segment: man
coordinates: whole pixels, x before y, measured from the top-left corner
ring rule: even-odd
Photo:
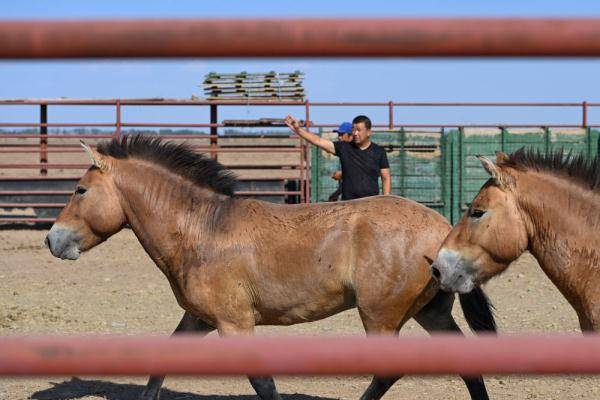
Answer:
[[[338,133],[338,140],[346,142],[352,142],[352,124],[349,122],[344,122],[337,128],[339,129],[332,131]],[[329,196],[328,201],[333,202],[337,201],[342,192],[342,173],[339,169],[333,173],[331,177],[338,182],[338,189]]]
[[[378,178],[381,176],[383,195],[391,194],[391,179],[388,160],[385,150],[370,140],[372,123],[369,118],[363,115],[357,116],[353,121],[352,142],[337,141],[335,143],[312,133],[300,126],[300,122],[293,117],[288,115],[285,120],[286,125],[297,134],[312,144],[340,158],[342,170],[342,200],[350,200],[379,194]]]

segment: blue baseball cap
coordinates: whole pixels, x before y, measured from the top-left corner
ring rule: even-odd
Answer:
[[[343,122],[338,128],[332,132],[337,132],[340,136],[344,134],[351,134],[352,132],[352,127],[353,129],[352,123],[348,122]]]

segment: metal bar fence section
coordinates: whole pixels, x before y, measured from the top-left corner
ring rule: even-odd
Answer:
[[[198,338],[191,336],[179,336],[172,338],[138,337],[0,337],[0,376],[94,375],[250,375],[257,376],[280,375],[367,375],[394,376],[400,374],[460,374],[464,375],[493,374],[600,374],[600,338],[593,336],[488,336],[468,337],[441,335],[433,337],[372,337],[368,338],[342,337],[335,338],[267,337]]]
[[[600,19],[594,18],[562,19],[558,18],[535,19],[519,18],[441,18],[433,19],[384,18],[377,19],[234,19],[92,20],[4,20],[0,26],[0,58],[17,59],[34,58],[127,58],[154,57],[169,58],[192,57],[479,57],[591,57],[600,56]]]
[[[217,122],[217,107],[245,106],[266,106],[303,107],[306,126],[313,129],[324,129],[337,127],[339,123],[328,123],[324,121],[311,121],[314,108],[343,107],[371,107],[385,109],[387,113],[387,121],[375,122],[373,128],[399,132],[401,143],[405,143],[404,132],[411,129],[437,129],[440,136],[447,134],[452,136],[453,127],[460,131],[469,128],[501,129],[503,133],[503,149],[509,129],[543,127],[548,130],[547,123],[514,124],[503,122],[488,124],[468,124],[452,122],[436,124],[407,124],[397,120],[394,108],[451,107],[473,108],[478,107],[520,107],[569,108],[581,111],[581,119],[571,123],[551,124],[553,129],[572,129],[581,128],[583,123],[589,127],[597,126],[589,121],[589,107],[600,107],[600,103],[580,102],[403,102],[396,101],[380,102],[313,102],[253,101],[245,102],[165,99],[110,99],[104,100],[43,99],[39,100],[0,100],[0,107],[19,105],[40,107],[40,122],[0,122],[0,128],[39,128],[40,133],[13,134],[0,132],[0,140],[7,139],[0,146],[0,153],[14,156],[40,153],[40,162],[0,162],[0,171],[8,169],[21,171],[39,169],[41,175],[58,169],[69,170],[85,169],[88,165],[76,162],[56,163],[56,156],[62,153],[75,155],[80,150],[78,144],[68,143],[68,139],[108,139],[120,136],[125,128],[200,128],[209,129],[211,133],[175,134],[161,133],[162,138],[177,140],[201,139],[211,141],[203,145],[193,145],[197,151],[209,153],[213,156],[228,154],[269,154],[298,153],[298,163],[281,162],[277,165],[264,165],[265,169],[298,169],[298,188],[289,187],[279,192],[278,196],[298,196],[301,202],[323,199],[318,179],[311,183],[311,179],[320,176],[311,172],[318,162],[318,153],[309,152],[306,143],[293,135],[287,139],[298,144],[288,148],[279,148],[270,146],[238,147],[220,146],[217,129],[237,126]],[[123,107],[137,107],[154,106],[193,106],[208,107],[211,119],[209,123],[180,123],[169,121],[148,122],[123,120]],[[431,205],[455,222],[464,207],[462,176],[454,167],[450,172],[452,177],[441,178],[443,187],[439,199],[421,198],[421,202]],[[48,121],[46,109],[50,106],[115,106],[115,122],[75,122]],[[83,128],[113,128],[112,132],[74,135],[48,132],[49,128]],[[425,182],[415,182],[413,177],[406,180],[403,173],[398,182],[402,187],[401,194],[408,195],[418,192]],[[406,173],[406,149],[401,146],[399,167]],[[453,150],[452,140],[444,140],[440,145],[440,150]],[[440,163],[438,174],[445,176],[448,154]],[[252,168],[253,165],[236,162],[234,167],[242,170]],[[32,142],[15,143],[13,139],[38,139],[39,143]],[[588,147],[597,148],[591,142],[596,136],[590,130]],[[464,159],[454,165],[448,165],[464,169]],[[13,204],[20,200],[6,198],[5,202]],[[262,189],[256,195],[276,192]],[[449,211],[446,201],[456,202]],[[457,185],[451,189],[443,185]],[[322,181],[328,187],[328,181]],[[55,161],[48,162],[49,157]]]

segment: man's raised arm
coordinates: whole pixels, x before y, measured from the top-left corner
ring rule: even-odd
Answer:
[[[295,133],[312,144],[332,154],[335,154],[335,150],[333,142],[310,132],[300,126],[300,122],[295,118],[289,115],[285,119],[286,125]]]

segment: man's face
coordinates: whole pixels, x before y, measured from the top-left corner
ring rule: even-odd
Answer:
[[[352,133],[343,133],[343,134],[338,136],[339,138],[339,140],[346,142],[352,142],[353,140],[353,138]]]
[[[367,143],[371,135],[371,130],[367,129],[364,122],[361,122],[353,124],[353,132],[352,136],[353,140],[356,145],[361,146]]]

